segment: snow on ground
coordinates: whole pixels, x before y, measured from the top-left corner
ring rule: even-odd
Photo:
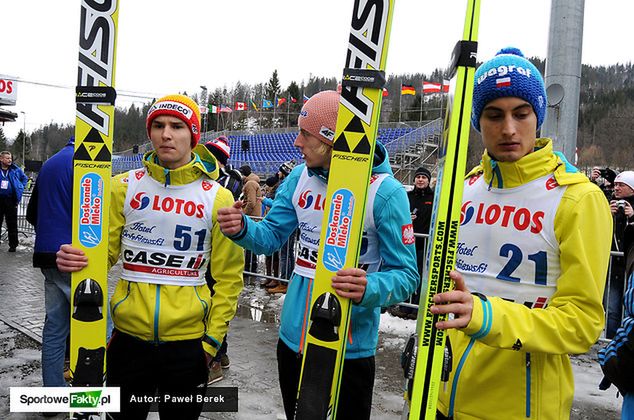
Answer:
[[[613,387],[606,391],[600,391],[597,387],[603,376],[600,367],[596,361],[598,349],[605,346],[606,342],[599,342],[593,346],[589,352],[579,355],[570,355],[575,383],[575,393],[572,411],[571,419],[597,420],[618,419],[620,416],[621,398],[616,396],[617,390]],[[380,331],[379,351],[393,352],[395,350],[402,351],[409,336],[415,332],[416,320],[407,320],[396,317],[384,312],[381,316],[379,331]]]

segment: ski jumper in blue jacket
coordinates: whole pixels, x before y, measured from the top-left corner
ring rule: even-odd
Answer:
[[[286,415],[289,420],[293,419],[301,366],[301,356],[308,326],[309,306],[316,265],[323,219],[328,176],[340,94],[333,91],[325,91],[317,94],[304,104],[298,120],[300,132],[294,144],[302,152],[305,163],[294,168],[278,189],[270,210],[264,219],[257,223],[231,209],[227,209],[225,225],[232,240],[256,254],[272,254],[281,247],[295,230],[299,230],[298,249],[294,268],[283,305],[277,354],[279,378]],[[381,308],[404,301],[418,287],[418,280],[413,231],[406,192],[401,184],[393,177],[386,149],[377,143],[367,199],[363,234],[358,267],[364,270],[351,269],[357,274],[354,287],[364,284],[364,288],[358,288],[352,306],[348,337],[337,411],[337,418],[370,419],[375,368],[374,357],[377,344]],[[334,280],[340,281],[338,273],[333,279],[333,286],[338,294],[352,292],[338,289]]]
[[[318,200],[319,195],[324,198],[327,184],[325,172],[311,169],[302,164],[295,168],[278,189],[270,211],[262,221],[257,223],[245,216],[243,231],[232,239],[241,246],[258,254],[270,255],[280,248],[295,229],[300,228],[300,246],[295,269],[290,281],[282,311],[280,330],[280,339],[295,352],[300,353],[306,333],[311,278],[302,275],[302,267],[317,261],[316,250],[304,245],[315,237],[319,238],[323,213],[323,201]],[[403,236],[403,226],[411,225],[407,195],[402,185],[393,177],[384,147],[377,143],[373,175],[386,174],[376,193],[372,210],[380,259],[373,272],[368,272],[368,282],[362,302],[352,306],[350,337],[346,350],[346,359],[352,359],[373,356],[376,349],[381,306],[389,306],[406,300],[418,285],[414,242]],[[298,183],[306,178],[314,178],[322,185],[322,192],[309,189],[297,191]],[[311,206],[317,218],[298,218],[295,206]],[[364,261],[363,246],[360,262]],[[294,196],[299,196],[298,202],[293,201]]]

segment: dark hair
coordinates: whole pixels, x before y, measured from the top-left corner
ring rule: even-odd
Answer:
[[[244,165],[242,166],[241,166],[239,170],[240,170],[241,174],[246,177],[247,176],[249,176],[252,172],[251,167],[248,165]]]

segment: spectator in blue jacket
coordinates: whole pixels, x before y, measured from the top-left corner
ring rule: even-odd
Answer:
[[[36,235],[32,266],[40,268],[45,279],[45,320],[42,336],[42,369],[43,387],[58,387],[65,386],[65,380],[63,376],[66,342],[70,329],[70,300],[71,274],[60,272],[56,264],[56,253],[60,246],[72,242],[72,207],[74,138],[71,138],[67,145],[45,162],[40,171],[27,208],[27,219],[35,228]]]
[[[28,181],[28,179],[22,170],[18,166],[13,163],[12,154],[8,151],[1,151],[0,156],[0,228],[4,218],[6,221],[9,244],[9,252],[15,252],[18,244],[17,208],[21,200],[24,189]]]

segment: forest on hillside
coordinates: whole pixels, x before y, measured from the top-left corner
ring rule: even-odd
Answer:
[[[582,167],[595,165],[608,166],[615,168],[634,168],[634,154],[630,148],[634,143],[634,64],[629,63],[606,66],[582,66],[577,146],[578,152],[578,166]],[[201,93],[188,93],[201,105],[207,104],[210,111],[202,123],[204,132],[235,130],[255,131],[263,128],[294,127],[304,98],[326,89],[336,89],[338,79],[334,77],[312,77],[305,83],[292,82],[286,87],[281,87],[277,69],[266,82],[253,85],[238,83],[231,87],[217,88],[208,92],[206,98],[201,97]],[[442,84],[445,74],[438,68],[431,74],[411,74],[389,75],[383,100],[381,122],[417,125],[440,117],[447,101],[447,94],[422,95],[422,85],[424,81]],[[22,162],[22,143],[26,134],[25,150],[26,160],[44,160],[63,147],[74,130],[74,126],[52,123],[28,133],[20,131],[16,139],[7,139],[0,125],[0,150],[11,149],[17,161]],[[145,127],[145,115],[151,103],[149,102],[140,107],[132,104],[129,108],[116,108],[114,148],[115,153],[125,151],[148,142]],[[482,151],[481,143],[476,133],[472,129],[470,147],[470,162],[477,161]],[[415,87],[416,95],[401,95],[402,84]],[[530,58],[532,62],[543,72],[545,65],[544,59]],[[228,112],[227,108],[235,108],[237,102],[243,103],[247,110]],[[272,108],[262,108],[266,101],[270,101]],[[211,110],[221,110],[224,106],[225,112],[212,113]]]

